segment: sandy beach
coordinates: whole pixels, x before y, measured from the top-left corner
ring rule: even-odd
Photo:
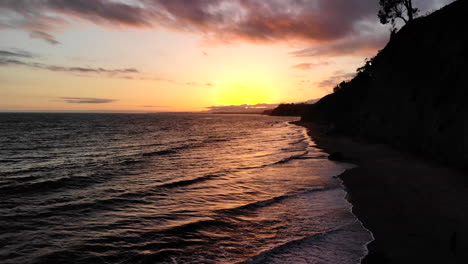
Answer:
[[[361,141],[344,136],[328,135],[317,125],[307,122],[294,123],[308,128],[308,133],[320,148],[329,153],[342,152],[344,161],[356,164],[358,167],[347,171],[340,176],[343,181],[348,193],[348,199],[353,205],[353,211],[368,229],[374,234],[375,240],[369,246],[369,254],[362,263],[468,263],[468,179],[465,174],[460,171],[440,165],[434,162],[425,160],[395,149],[386,145]]]

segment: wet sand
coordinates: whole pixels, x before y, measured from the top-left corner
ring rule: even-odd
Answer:
[[[353,205],[353,211],[368,229],[374,234],[375,240],[369,244],[369,254],[362,263],[468,263],[468,176],[460,171],[446,167],[431,161],[427,161],[383,144],[365,142],[348,137],[333,135],[326,135],[323,128],[308,122],[296,122],[295,124],[308,128],[308,133],[320,148],[329,153],[341,152],[345,160],[359,166],[340,175],[348,192],[348,199]]]

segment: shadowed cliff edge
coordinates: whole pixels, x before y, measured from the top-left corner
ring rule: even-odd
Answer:
[[[386,47],[359,69],[356,78],[337,86],[334,93],[326,96],[306,109],[299,124],[307,127],[311,136],[321,148],[330,153],[341,152],[344,160],[352,162],[360,166],[341,175],[349,194],[349,199],[354,205],[354,211],[368,229],[374,233],[375,239],[369,246],[370,253],[362,263],[468,263],[468,179],[466,175],[468,162],[466,133],[467,115],[466,105],[468,84],[465,74],[468,70],[468,24],[465,20],[468,12],[468,1],[459,0],[426,17],[414,19],[393,36]]]
[[[371,142],[347,136],[327,134],[327,127],[310,122],[299,121],[295,124],[306,127],[311,138],[316,142],[318,147],[329,153],[343,152],[343,161],[354,163],[359,166],[340,175],[348,193],[348,199],[353,205],[353,212],[374,235],[375,240],[368,245],[369,253],[362,263],[368,264],[403,263],[468,263],[468,180],[465,174],[459,170],[428,161],[407,152],[399,150],[386,144]]]
[[[335,88],[335,92],[323,98],[307,109],[301,120],[330,125],[334,133],[350,135],[378,141],[451,165],[467,170],[468,156],[466,151],[468,142],[465,138],[467,121],[467,93],[468,81],[466,77],[468,70],[468,24],[465,19],[468,9],[468,1],[457,1],[428,16],[416,19],[397,32],[384,49],[360,69],[356,77],[352,81],[342,83]]]
[[[301,103],[297,104],[292,103],[290,104],[281,104],[277,107],[266,114],[268,114],[274,116],[302,116],[305,112],[310,106],[310,104]]]

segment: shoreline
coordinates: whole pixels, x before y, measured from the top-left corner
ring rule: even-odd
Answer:
[[[467,263],[468,257],[468,180],[465,174],[455,169],[442,166],[436,163],[422,159],[383,144],[360,141],[346,136],[326,135],[321,127],[311,122],[296,121],[291,123],[307,128],[308,134],[318,147],[328,153],[342,152],[344,161],[358,165],[358,167],[347,170],[338,177],[342,180],[348,194],[347,200],[352,204],[352,211],[369,231],[373,232],[374,240],[367,245],[368,254],[361,263]]]
[[[368,232],[371,238],[372,239],[368,241],[362,246],[365,250],[365,255],[362,256],[359,263],[362,263],[370,253],[369,248],[369,246],[375,239],[374,235],[371,230],[368,229],[357,215],[353,211],[355,206],[350,200],[348,191],[345,185],[344,181],[341,177],[342,174],[352,169],[356,168],[357,167],[352,167],[354,168],[347,169],[342,173],[335,176],[337,180],[339,180],[341,188],[343,189],[345,193],[345,197],[342,197],[351,205],[349,209],[351,214],[355,216],[356,220],[362,228]],[[318,145],[317,148],[321,148]]]

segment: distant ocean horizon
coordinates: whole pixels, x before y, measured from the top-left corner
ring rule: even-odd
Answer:
[[[297,118],[254,115],[176,114],[59,113],[0,113],[0,244],[0,258],[3,263],[322,263],[358,263],[367,252],[365,245],[373,238],[351,212],[351,206],[345,199],[346,194],[336,176],[353,165],[333,162],[310,140],[304,128],[291,124]]]

